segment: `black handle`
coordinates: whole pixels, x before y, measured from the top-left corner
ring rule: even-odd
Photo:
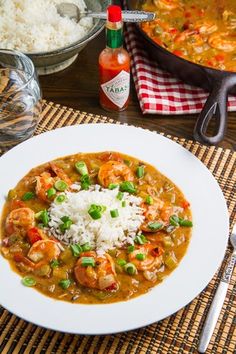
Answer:
[[[213,88],[198,118],[194,130],[194,138],[199,141],[206,144],[213,145],[218,144],[224,137],[227,125],[227,104],[228,92],[232,86],[236,85],[236,75],[223,73],[218,75],[213,82]],[[206,134],[210,121],[215,119],[215,124],[216,132],[214,136],[209,136]]]

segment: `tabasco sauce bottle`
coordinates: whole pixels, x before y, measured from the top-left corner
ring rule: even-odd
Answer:
[[[123,28],[121,7],[115,5],[111,5],[107,9],[106,38],[106,48],[100,53],[99,60],[99,65],[100,83],[99,92],[100,104],[105,110],[112,111],[122,111],[126,109],[128,105],[130,88],[130,60],[128,52],[123,47]]]

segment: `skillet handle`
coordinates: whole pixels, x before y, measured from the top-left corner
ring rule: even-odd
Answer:
[[[194,130],[194,138],[199,141],[206,144],[213,145],[217,144],[223,139],[226,130],[227,122],[227,104],[228,92],[230,88],[236,84],[236,76],[230,75],[222,77],[218,77],[213,83],[213,89],[210,94],[197,120]],[[214,136],[207,136],[207,129],[211,120],[215,119],[215,127],[216,131]]]

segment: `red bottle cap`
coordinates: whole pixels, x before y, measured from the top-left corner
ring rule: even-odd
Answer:
[[[111,5],[107,7],[108,21],[111,22],[120,22],[122,20],[122,16],[121,7],[116,5]]]

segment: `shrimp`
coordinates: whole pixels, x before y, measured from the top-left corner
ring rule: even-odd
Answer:
[[[44,201],[49,201],[48,197],[47,196],[47,190],[53,187],[54,183],[54,179],[52,178],[51,174],[47,172],[43,172],[41,175],[36,177],[36,186],[35,191],[38,198]]]
[[[189,43],[191,38],[191,44],[193,44],[195,48],[196,46],[200,47],[203,46],[205,42],[201,35],[198,32],[198,30],[194,29],[193,30],[189,29],[187,30],[186,30],[177,35],[174,40],[175,43],[180,43],[186,40],[188,40],[188,44]]]
[[[26,257],[23,253],[22,250],[18,252],[14,252],[13,257],[19,268],[25,272],[35,272],[35,274],[42,276],[49,276],[51,269],[48,263],[52,260],[57,259],[61,252],[57,242],[52,240],[45,239],[34,242]],[[43,237],[48,237],[45,235],[40,235]]]
[[[86,287],[102,290],[109,290],[109,291],[118,289],[118,282],[116,278],[116,274],[113,260],[107,253],[102,257],[97,256],[94,251],[90,251],[82,253],[74,268],[74,272],[77,282]],[[95,262],[95,267],[89,266],[82,266],[83,257],[90,257],[94,258]]]
[[[182,6],[181,1],[179,0],[153,0],[154,3],[157,8],[163,10],[173,10],[178,8]]]
[[[52,177],[50,173],[48,172],[44,172],[39,176],[36,177],[36,186],[35,190],[38,197],[40,199],[47,202],[48,202],[52,201],[48,198],[47,193],[48,190],[53,187],[54,183],[60,178],[70,186],[72,183],[70,179],[64,171],[55,164],[50,162],[50,166],[52,170],[56,175],[56,177]]]
[[[227,52],[231,52],[235,50],[236,48],[236,41],[235,39],[231,39],[229,38],[230,36],[229,32],[225,32],[221,33],[217,32],[210,35],[208,40],[208,44],[213,48]]]
[[[34,227],[35,223],[35,214],[33,210],[29,208],[25,207],[15,209],[11,211],[6,220],[6,222],[5,226],[7,234],[10,235],[14,233],[26,233],[28,229]]]
[[[121,153],[107,151],[107,152],[102,153],[99,158],[100,158],[101,161],[106,162],[110,160],[122,162],[123,160],[120,154]]]
[[[216,24],[210,22],[206,22],[202,23],[203,22],[196,24],[195,28],[199,33],[203,35],[207,35],[211,34],[216,31],[217,31],[218,28]]]
[[[163,251],[162,248],[156,245],[150,244],[146,244],[141,246],[140,246],[133,251],[133,252],[129,253],[129,261],[133,263],[136,266],[137,270],[146,271],[146,270],[150,270],[154,268],[159,268],[161,265],[163,260],[162,255]],[[144,260],[139,260],[136,258],[137,254],[142,254],[145,256]]]
[[[98,179],[100,183],[101,184],[105,187],[107,187],[112,183],[120,183],[124,181],[132,181],[134,180],[134,176],[130,168],[125,164],[121,162],[115,161],[108,161],[100,167],[98,175]]]
[[[188,29],[186,30],[185,30],[177,35],[174,40],[177,43],[185,41],[186,39],[190,37],[192,38],[192,37],[197,35],[197,31],[193,29]]]
[[[57,242],[56,241],[47,239],[48,240],[40,240],[35,242],[31,247],[27,255],[27,256],[32,262],[37,263],[37,266],[41,266],[45,264],[47,264],[51,261],[58,258],[61,252]]]
[[[65,182],[70,186],[72,183],[71,179],[68,176],[64,171],[64,170],[59,167],[54,163],[52,163],[51,161],[50,166],[52,170],[57,176],[58,177]]]
[[[163,223],[164,225],[167,224],[172,213],[172,207],[169,205],[165,203],[160,199],[156,198],[153,204],[149,205],[143,204],[142,207],[144,210],[145,221],[144,222],[141,226],[141,230],[147,232],[154,232],[147,225],[151,222],[157,221],[157,220]]]
[[[217,30],[217,26],[213,23],[204,22],[198,22],[200,23],[196,24],[195,28],[187,29],[182,32],[176,36],[174,40],[176,44],[177,43],[180,43],[186,40],[188,40],[188,44],[190,41],[196,48],[196,46],[201,47],[203,46],[206,40],[204,36],[209,36],[207,35],[211,34]]]
[[[225,10],[222,15],[223,21],[225,22],[228,29],[233,30],[236,28],[236,15],[231,11]]]
[[[35,264],[26,257],[24,256],[22,252],[17,252],[13,254],[13,258],[15,262],[16,262],[18,267],[25,272],[27,272],[34,271],[35,267]]]

